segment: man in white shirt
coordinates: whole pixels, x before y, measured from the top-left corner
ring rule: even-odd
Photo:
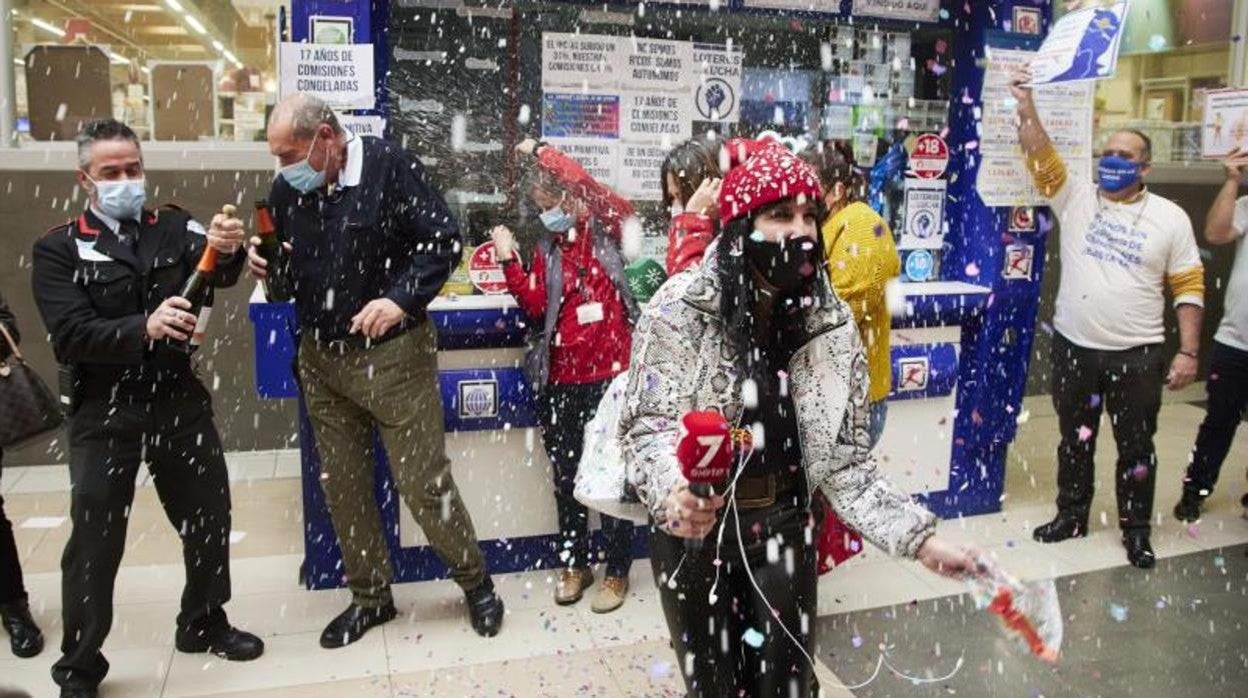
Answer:
[[[1058,459],[1057,517],[1034,531],[1036,540],[1051,543],[1086,535],[1093,494],[1095,446],[1103,404],[1108,411],[1118,449],[1115,480],[1120,527],[1129,562],[1139,568],[1150,568],[1156,563],[1149,539],[1157,463],[1153,442],[1163,382],[1175,391],[1191,383],[1196,374],[1204,292],[1203,269],[1189,217],[1179,206],[1148,191],[1142,181],[1150,169],[1151,143],[1146,135],[1126,129],[1108,137],[1099,165],[1099,186],[1070,178],[1041,122],[1024,74],[1017,76],[1013,90],[1020,117],[1020,138],[1030,173],[1060,222],[1061,276],[1054,320],[1053,397],[1061,431]],[[1173,293],[1181,337],[1180,348],[1167,373],[1164,357],[1164,287],[1168,285]]]
[[[1248,250],[1242,239],[1248,227],[1248,196],[1237,198],[1242,180],[1248,172],[1248,154],[1235,151],[1224,162],[1226,179],[1208,214],[1204,237],[1210,245],[1239,244],[1226,291],[1224,313],[1214,340],[1209,376],[1207,384],[1208,411],[1199,431],[1184,481],[1183,496],[1173,511],[1179,520],[1194,521],[1200,519],[1202,503],[1212,491],[1248,403]],[[1248,511],[1248,495],[1243,495],[1242,504]]]

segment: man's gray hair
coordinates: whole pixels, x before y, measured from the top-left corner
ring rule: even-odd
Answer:
[[[141,150],[140,142],[135,132],[125,124],[113,118],[93,120],[85,125],[76,137],[79,167],[84,170],[88,169],[90,165],[90,149],[94,142],[112,140],[128,140]]]
[[[296,139],[302,140],[311,139],[320,125],[325,124],[330,126],[336,134],[343,134],[344,131],[333,109],[324,101],[317,97],[304,93],[300,93],[289,98],[284,104],[280,104],[275,108],[274,117],[283,112],[288,112],[291,121],[292,133]]]

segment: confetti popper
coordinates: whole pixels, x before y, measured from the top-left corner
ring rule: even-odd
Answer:
[[[1050,664],[1056,664],[1059,658],[1063,631],[1062,617],[1055,584],[1052,580],[1024,583],[1003,571],[991,560],[979,559],[976,573],[968,576],[967,581],[976,604],[999,618],[1008,634],[1029,650],[1033,655]]]
[[[1001,587],[987,609],[995,615],[999,616],[1006,627],[1020,636],[1027,644],[1032,654],[1051,664],[1056,664],[1060,655],[1057,649],[1046,645],[1044,640],[1030,621],[1023,613],[1014,607],[1012,591],[1008,588]]]

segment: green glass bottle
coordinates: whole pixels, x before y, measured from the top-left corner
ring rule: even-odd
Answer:
[[[267,263],[264,284],[267,301],[277,303],[290,301],[293,295],[289,272],[289,257],[278,237],[272,214],[265,199],[258,199],[255,204],[256,212],[256,229],[260,242],[256,249]]]
[[[189,312],[196,316],[196,329],[185,339],[180,341],[170,340],[170,346],[186,353],[192,353],[201,343],[195,339],[198,332],[202,341],[202,330],[207,321],[204,311],[210,316],[214,297],[214,283],[218,254],[215,248],[206,245],[197,267],[185,283],[179,295],[190,302],[191,306]]]

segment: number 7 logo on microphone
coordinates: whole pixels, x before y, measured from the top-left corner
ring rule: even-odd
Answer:
[[[720,434],[697,436],[697,443],[707,449],[695,467],[696,471],[703,471],[712,465],[712,462],[720,452],[721,447],[726,439],[726,435]]]

